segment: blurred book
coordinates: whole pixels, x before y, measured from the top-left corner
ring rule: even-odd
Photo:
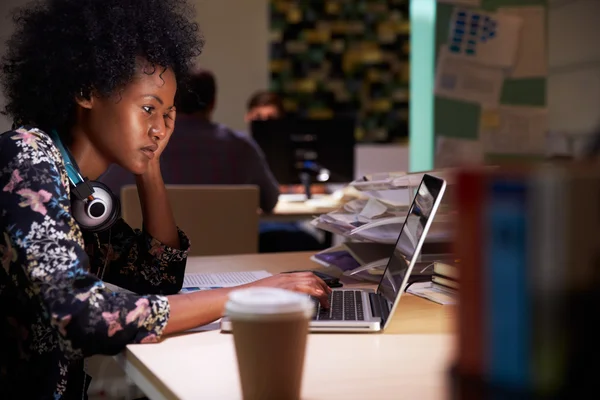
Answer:
[[[455,245],[460,270],[442,267],[434,268],[434,281],[443,286],[452,286],[452,274],[456,271],[458,295],[458,356],[456,363],[458,377],[481,382],[496,390],[508,390],[520,398],[579,398],[595,391],[595,380],[589,378],[600,374],[600,365],[589,360],[597,360],[600,353],[596,344],[599,335],[600,277],[599,269],[600,247],[598,236],[600,229],[600,168],[593,162],[575,162],[501,167],[493,171],[471,169],[459,171],[456,181],[456,205],[460,224],[456,226]]]
[[[457,295],[459,289],[459,285],[458,281],[438,275],[434,274],[431,278],[431,283],[432,281],[433,286],[442,289],[444,289]]]
[[[453,264],[445,262],[434,262],[433,268],[434,274],[457,281],[458,281],[459,277],[459,268],[457,264]]]

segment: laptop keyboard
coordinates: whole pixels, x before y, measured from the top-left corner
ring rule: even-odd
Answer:
[[[312,320],[329,320],[342,321],[346,320],[355,321],[360,321],[364,320],[364,313],[362,296],[362,292],[349,290],[339,291],[334,290],[329,296],[330,309],[326,309],[322,308],[317,298],[313,298],[316,308],[316,312]]]

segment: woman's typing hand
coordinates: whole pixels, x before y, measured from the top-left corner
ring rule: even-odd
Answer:
[[[331,292],[331,288],[320,278],[311,272],[296,272],[294,273],[279,274],[266,278],[262,279],[247,285],[247,286],[258,287],[274,287],[298,292],[305,293],[316,298],[320,301],[322,307],[329,309],[328,296]]]

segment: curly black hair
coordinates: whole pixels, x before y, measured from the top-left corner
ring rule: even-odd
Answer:
[[[142,57],[155,66],[168,67],[173,70],[179,84],[187,77],[195,59],[202,51],[204,41],[197,24],[190,20],[194,10],[183,0],[47,0],[35,2],[15,11],[13,17],[16,27],[15,32],[7,43],[7,51],[2,60],[1,77],[7,101],[5,111],[19,125],[25,124],[38,126],[43,129],[58,129],[64,139],[69,139],[68,128],[74,123],[75,97],[82,95],[87,98],[93,93],[100,96],[107,96],[126,85],[133,77],[136,70],[136,58]]]

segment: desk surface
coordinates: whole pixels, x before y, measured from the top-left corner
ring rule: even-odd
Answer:
[[[376,398],[385,399],[410,398],[441,399],[446,397],[446,372],[452,356],[452,307],[439,305],[405,293],[402,298],[390,327],[384,334],[311,334],[308,343],[303,384],[302,399],[355,399]],[[238,374],[232,335],[213,330],[169,337],[155,345],[129,345],[120,360],[126,372],[151,399],[241,399]],[[317,264],[309,260],[311,253],[281,253],[254,255],[203,257],[189,258],[188,272],[201,272],[267,270],[273,273],[299,269],[316,268]],[[364,284],[347,282],[345,286],[369,286]]]
[[[273,211],[269,214],[261,214],[261,220],[291,220],[311,218],[318,215],[327,213],[338,209],[341,205],[340,203],[323,199],[318,199],[306,201],[288,201],[280,199]]]

